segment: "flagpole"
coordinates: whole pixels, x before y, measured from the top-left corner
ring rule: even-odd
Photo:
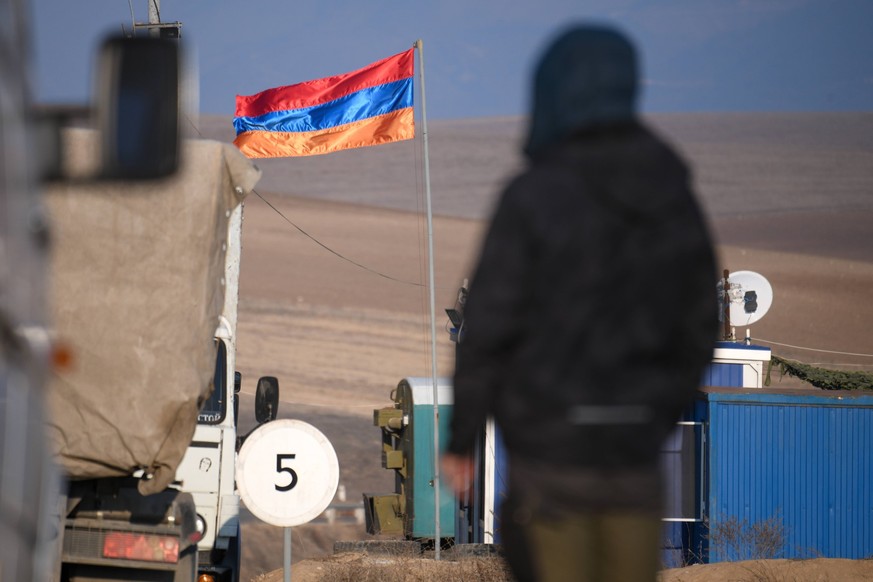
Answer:
[[[437,365],[434,264],[433,224],[429,164],[428,139],[426,116],[426,106],[423,49],[423,41],[419,38],[414,44],[414,48],[418,49],[421,93],[421,117],[422,123],[424,174],[427,216],[428,261],[431,338],[431,347],[433,402],[433,432],[434,474],[433,482],[434,492],[434,542],[435,560],[440,560],[441,531],[440,526],[440,462],[439,439],[439,403]]]

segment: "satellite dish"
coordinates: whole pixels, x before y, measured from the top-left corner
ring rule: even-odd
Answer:
[[[751,271],[739,271],[728,274],[726,270],[728,286],[727,293],[724,288],[725,279],[720,279],[717,285],[719,308],[719,320],[724,322],[725,316],[725,303],[729,303],[728,315],[730,324],[736,326],[748,326],[760,320],[767,312],[772,304],[773,296],[772,286],[764,276]]]

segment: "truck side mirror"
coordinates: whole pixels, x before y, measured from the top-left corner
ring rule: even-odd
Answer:
[[[101,138],[101,177],[113,179],[144,179],[165,177],[175,172],[179,164],[180,144],[180,47],[178,41],[163,38],[137,37],[132,38],[110,37],[102,45],[97,64],[96,112]]]
[[[279,396],[279,386],[277,378],[273,377],[261,377],[258,381],[255,399],[255,416],[259,425],[276,419],[278,410]]]

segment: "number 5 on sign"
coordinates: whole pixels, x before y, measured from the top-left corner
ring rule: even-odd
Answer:
[[[239,454],[236,472],[237,485],[242,499],[248,509],[259,519],[275,526],[290,527],[307,523],[323,512],[334,497],[339,482],[339,467],[336,453],[327,438],[315,427],[298,420],[283,419],[270,422],[257,429],[248,436]]]
[[[283,472],[287,472],[291,475],[291,480],[289,484],[284,486],[276,485],[275,487],[277,491],[289,491],[296,485],[298,477],[296,472],[292,468],[283,466],[283,461],[286,459],[294,459],[297,454],[276,454],[277,467],[276,471],[279,473]]]

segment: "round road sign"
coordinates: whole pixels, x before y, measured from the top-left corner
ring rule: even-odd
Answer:
[[[275,526],[288,527],[304,524],[315,518],[327,508],[336,493],[339,479],[339,465],[335,450],[325,436],[316,428],[300,420],[283,419],[270,422],[258,428],[247,437],[239,454],[236,472],[237,485],[242,499],[246,506],[256,517]]]

